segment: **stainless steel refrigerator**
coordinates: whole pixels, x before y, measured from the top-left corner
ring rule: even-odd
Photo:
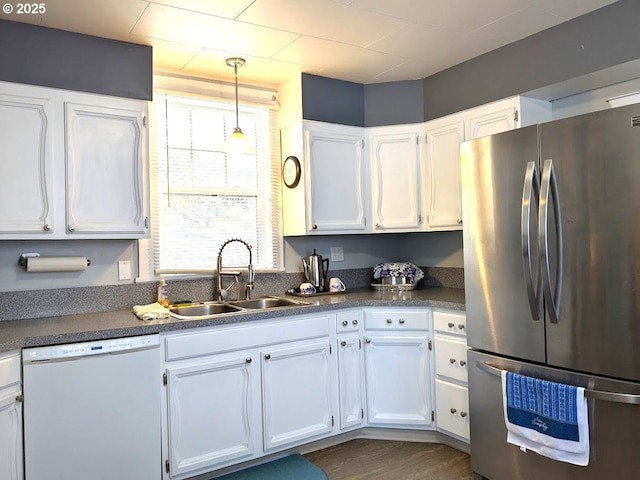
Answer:
[[[468,354],[472,467],[477,477],[495,480],[543,479],[640,479],[640,304],[640,104],[544,123],[466,142],[462,146],[462,161],[465,291],[469,350]],[[586,387],[591,448],[589,466],[582,467],[556,461],[507,443],[503,414],[500,370],[507,370],[539,378]]]

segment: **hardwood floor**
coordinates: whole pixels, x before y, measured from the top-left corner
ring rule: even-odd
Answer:
[[[357,439],[339,445],[304,455],[312,462],[324,470],[330,480],[458,480],[471,480],[473,476],[471,471],[469,455],[445,445],[438,444],[362,439]]]

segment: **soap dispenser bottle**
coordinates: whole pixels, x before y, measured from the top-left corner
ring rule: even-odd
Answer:
[[[163,275],[160,275],[160,283],[158,287],[157,294],[157,303],[165,307],[169,307],[170,303],[168,295],[168,285]]]

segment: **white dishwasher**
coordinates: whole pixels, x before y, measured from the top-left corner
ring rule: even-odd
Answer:
[[[159,480],[161,476],[161,415],[160,411],[161,385],[159,335],[147,335],[134,337],[25,349],[23,353],[24,434],[25,478],[29,480]]]

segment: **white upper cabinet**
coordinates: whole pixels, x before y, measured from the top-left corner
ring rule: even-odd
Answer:
[[[422,181],[425,186],[425,203],[423,207],[427,213],[427,221],[428,229],[439,229],[444,227],[448,229],[461,227],[462,211],[461,202],[460,163],[460,145],[464,138],[464,119],[460,114],[428,122],[425,129],[425,174]]]
[[[53,231],[53,198],[52,193],[53,159],[52,140],[53,118],[50,99],[38,98],[20,95],[15,88],[15,95],[0,94],[0,148],[2,159],[0,163],[0,178],[4,179],[0,192],[0,239],[11,235],[48,233]]]
[[[12,182],[6,182],[0,194],[0,239],[41,239],[90,238],[115,239],[142,238],[148,236],[147,130],[146,126],[147,102],[40,87],[0,82],[0,148],[3,152],[0,174]]]
[[[464,141],[498,133],[533,124],[551,120],[551,106],[549,102],[523,97],[512,97],[431,121],[425,123],[426,150],[425,155],[426,166],[422,181],[425,188],[423,209],[428,212],[426,230],[453,230],[462,228],[460,161],[460,144]]]
[[[144,236],[147,220],[144,203],[143,166],[145,119],[142,110],[66,103],[66,113],[67,229],[69,233],[78,234],[86,233],[125,234]]]
[[[368,229],[366,215],[368,208],[368,170],[365,160],[365,149],[364,128],[358,127],[336,125],[305,121],[303,125],[296,125],[285,128],[281,133],[283,160],[290,156],[296,156],[301,163],[301,179],[295,187],[290,188],[283,184],[284,235],[367,233]]]
[[[378,233],[394,231],[415,231],[420,229],[422,220],[420,194],[420,149],[419,142],[421,125],[407,125],[405,126],[377,127],[369,129],[372,180],[373,231]]]

